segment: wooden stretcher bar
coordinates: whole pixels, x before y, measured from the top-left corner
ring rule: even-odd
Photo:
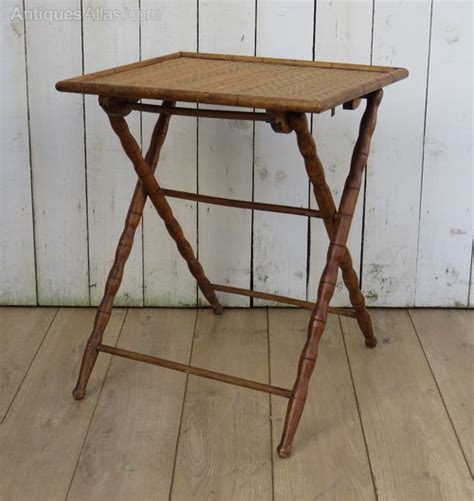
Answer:
[[[98,351],[150,364],[159,366],[193,375],[215,380],[238,386],[244,387],[264,392],[281,396],[287,398],[291,397],[291,390],[262,383],[253,381],[238,377],[232,376],[209,370],[161,358],[102,344],[97,346]]]
[[[213,289],[216,291],[226,293],[246,296],[283,303],[311,310],[314,310],[314,302],[307,301],[289,297],[240,288],[217,284],[212,284]],[[356,318],[356,314],[353,310],[349,309],[333,307],[328,306],[328,313],[354,318]]]
[[[316,218],[322,218],[320,211],[316,210],[284,205],[255,202],[246,201],[217,197],[182,191],[163,188],[161,190],[161,194],[170,197],[216,205],[257,210],[271,212],[292,214]]]

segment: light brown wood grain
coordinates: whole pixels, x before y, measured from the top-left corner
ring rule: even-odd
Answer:
[[[16,308],[2,307],[0,313],[0,423],[4,418],[7,411],[48,329],[57,311],[56,308],[41,309],[35,308]]]
[[[186,394],[172,493],[172,500],[206,499],[226,500],[237,499],[249,499],[268,500],[272,498],[271,458],[269,414],[269,397],[265,394],[208,380],[190,377]],[[249,313],[243,310],[228,310],[220,317],[216,317],[208,310],[200,310],[198,317],[191,364],[268,383],[268,356],[266,311],[262,310]]]
[[[274,449],[274,478],[275,500],[304,499],[375,499],[368,460],[338,319],[332,316],[328,322],[320,346],[320,355],[315,373],[312,379],[304,413],[296,436],[294,451],[290,459],[281,460]],[[270,309],[269,322],[271,377],[272,384],[291,386],[295,374],[301,347],[305,341],[310,313],[303,311]],[[274,444],[279,440],[286,408],[286,401],[272,395],[272,427]],[[363,338],[359,335],[356,340],[363,346]],[[350,320],[354,325],[356,320]]]
[[[182,387],[169,382],[183,374],[119,358],[112,360],[98,403],[97,399],[109,357],[101,353],[85,400],[75,403],[70,393],[83,343],[91,326],[94,312],[89,309],[60,310],[30,367],[4,423],[0,425],[0,500],[65,500],[70,484],[69,499],[168,499],[183,392]],[[375,350],[366,350],[353,319],[342,319],[347,347],[379,500],[471,499],[469,472],[448,416],[456,424],[457,400],[471,373],[465,370],[465,341],[472,331],[467,312],[421,312],[416,324],[432,369],[431,371],[406,312],[381,310],[372,312],[380,342]],[[189,383],[172,495],[173,499],[214,499],[218,500],[271,499],[271,455],[281,428],[285,399],[273,397],[273,445],[270,437],[268,395],[192,376]],[[370,476],[346,358],[336,319],[331,318],[320,345],[321,352],[295,445],[294,455],[283,461],[274,454],[274,500],[373,498]],[[193,364],[268,382],[265,310],[226,310],[221,318],[201,310]],[[154,355],[177,359],[189,349],[189,325],[195,312],[179,310],[131,311],[118,344],[125,349],[140,347]],[[307,312],[280,309],[270,312],[271,383],[286,385],[294,376],[296,358],[306,334]],[[113,345],[125,312],[115,311],[103,341]],[[5,322],[5,309],[0,309],[0,324]],[[425,321],[428,327],[429,341],[423,335]],[[28,337],[20,348],[27,349]]]
[[[352,322],[341,319],[356,389],[379,500],[405,499],[410,500],[432,500],[436,499],[457,500],[473,499],[472,485],[469,473],[444,406],[407,312],[403,310],[376,310],[371,312],[377,334],[380,341],[376,349],[368,350],[361,344],[357,326]]]
[[[167,499],[170,488],[180,419],[186,379],[185,375],[169,370],[115,357],[112,362],[102,392],[69,493],[68,500],[91,499],[140,500]],[[187,363],[189,359],[196,314],[194,310],[147,309],[143,310],[130,310],[123,328],[119,346],[128,349]]]
[[[73,400],[71,392],[78,369],[80,354],[94,319],[94,309],[62,309],[56,317],[3,424],[0,428],[0,500],[46,500],[50,501],[64,499],[90,422],[110,359],[108,355],[100,354],[87,396],[81,403]],[[109,343],[114,344],[119,333],[125,314],[125,310],[115,310],[110,321],[105,337]]]
[[[474,470],[474,343],[474,311],[464,310],[408,310],[443,398],[472,474]]]

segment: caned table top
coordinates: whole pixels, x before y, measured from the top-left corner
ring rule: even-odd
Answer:
[[[281,111],[313,112],[318,113],[363,96],[408,76],[408,70],[401,68],[297,60],[181,52],[135,63],[58,82],[56,88],[61,91],[108,96],[130,99],[155,99],[235,106]]]

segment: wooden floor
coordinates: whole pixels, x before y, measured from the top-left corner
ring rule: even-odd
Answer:
[[[0,308],[0,497],[1,501],[26,500],[225,500],[373,500],[473,500],[472,473],[474,468],[473,381],[474,310],[372,310],[379,346],[368,351],[353,319],[331,317],[321,343],[319,360],[291,459],[282,460],[275,454],[284,416],[286,399],[233,386],[103,354],[99,358],[85,400],[76,403],[71,396],[84,344],[93,322],[93,309]],[[280,386],[292,387],[299,353],[305,338],[309,312],[293,309],[228,310],[217,318],[209,310],[119,309],[114,312],[105,337],[106,343]]]

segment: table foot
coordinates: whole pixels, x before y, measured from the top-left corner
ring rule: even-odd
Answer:
[[[222,305],[220,304],[216,305],[212,305],[212,308],[215,315],[221,315],[223,313],[224,309]]]
[[[82,400],[86,393],[86,388],[97,359],[98,351],[94,346],[88,344],[85,349],[77,382],[75,387],[72,393],[75,400]],[[99,321],[96,321],[95,327],[90,338],[95,339],[102,336],[104,323],[106,323],[108,319],[101,318],[101,312],[99,311],[97,316]]]
[[[291,456],[291,447],[288,447],[280,444],[277,448],[277,452],[280,458],[285,459]]]
[[[315,364],[312,360],[309,364],[300,361],[300,370],[298,375],[298,379],[293,389],[293,392],[303,393],[302,398],[297,398],[291,397],[288,404],[281,440],[277,448],[278,455],[282,458],[287,458],[291,455],[294,437],[304,409],[306,398],[306,392],[310,376]]]
[[[378,341],[375,337],[372,339],[366,339],[365,343],[366,347],[371,348],[371,349],[376,347]]]
[[[80,388],[76,386],[72,393],[74,399],[78,401],[83,399],[85,396],[86,392],[85,388]]]

